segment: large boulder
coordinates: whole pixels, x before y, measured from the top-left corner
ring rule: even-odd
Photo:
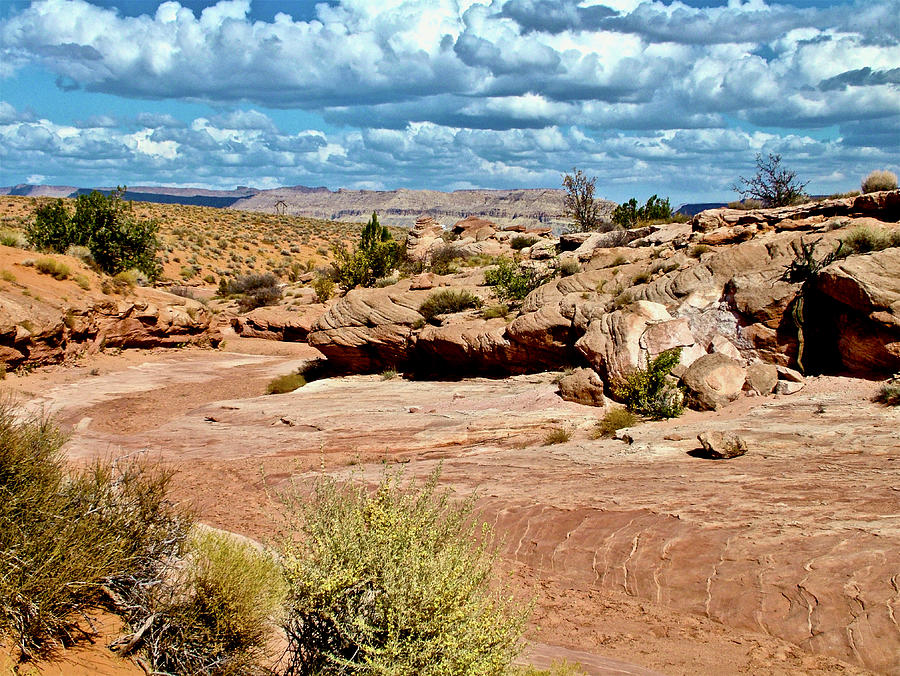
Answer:
[[[739,362],[720,353],[706,355],[696,360],[685,372],[682,381],[687,391],[689,405],[700,410],[715,410],[738,398],[742,391],[746,378],[746,368]]]
[[[728,459],[744,455],[747,451],[747,444],[743,438],[732,432],[726,432],[714,430],[702,432],[697,437],[702,446],[705,453],[708,457],[715,459]]]
[[[326,306],[321,304],[305,305],[299,311],[281,307],[263,307],[257,308],[244,315],[232,318],[232,326],[236,333],[241,336],[291,342],[300,342],[305,341],[311,329],[326,310]]]
[[[593,369],[579,368],[570,373],[565,375],[560,379],[558,384],[560,396],[565,400],[589,406],[605,406],[605,401],[603,384],[600,378]]]
[[[900,371],[900,248],[892,247],[878,252],[850,257],[827,266],[818,276],[816,288],[823,298],[821,303],[805,308],[805,320],[822,334],[831,336],[843,366],[853,373],[892,373]]]

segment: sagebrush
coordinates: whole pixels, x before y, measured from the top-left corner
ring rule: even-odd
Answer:
[[[653,359],[648,361],[646,368],[633,369],[614,389],[615,396],[625,403],[630,411],[658,419],[677,417],[684,411],[684,396],[682,391],[668,380],[669,373],[680,362],[681,348],[674,348],[663,352]]]

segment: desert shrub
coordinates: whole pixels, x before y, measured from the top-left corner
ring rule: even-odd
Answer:
[[[468,255],[462,247],[451,243],[447,243],[435,248],[432,252],[429,265],[430,269],[433,273],[441,275],[450,274],[457,271],[455,264],[456,261],[463,261],[468,258]]]
[[[85,246],[73,245],[66,249],[65,254],[68,256],[74,257],[90,267],[94,266],[96,262],[89,248]]]
[[[395,379],[398,375],[396,369],[385,369],[381,374],[381,380],[384,381],[391,380]]]
[[[154,584],[163,561],[179,550],[190,520],[166,496],[171,473],[135,460],[99,461],[79,471],[67,472],[62,448],[65,438],[48,418],[19,417],[14,407],[5,402],[0,409],[0,546],[0,633],[11,636],[24,659],[45,651],[58,642],[69,643],[91,632],[84,622],[83,611],[102,602],[110,591],[128,604],[137,589]]]
[[[276,377],[269,382],[266,389],[266,394],[280,394],[290,392],[306,385],[306,380],[303,374],[299,372],[296,372]]]
[[[26,248],[28,241],[21,233],[15,231],[5,230],[0,230],[0,245],[18,248]]]
[[[841,252],[842,256],[848,256],[854,254],[860,254],[883,250],[887,248],[900,246],[900,229],[896,228],[890,231],[874,229],[866,226],[859,226],[852,229],[841,240],[842,245]]]
[[[85,276],[81,274],[77,274],[73,276],[73,281],[81,288],[88,291],[91,287],[90,280]]]
[[[272,273],[242,275],[232,279],[221,279],[219,283],[219,295],[224,296],[236,296],[240,310],[245,312],[260,307],[277,303],[282,298],[282,291],[277,278]]]
[[[712,250],[712,247],[704,244],[698,244],[691,247],[688,252],[689,256],[696,259],[700,259],[703,254],[708,252]]]
[[[26,226],[26,234],[33,247],[63,253],[71,246],[83,246],[88,248],[100,269],[110,275],[131,268],[139,269],[151,279],[155,279],[161,273],[161,266],[155,255],[160,245],[157,237],[158,224],[152,221],[137,220],[133,215],[132,204],[121,199],[126,189],[120,187],[108,197],[94,190],[90,195],[79,195],[76,200],[74,215],[70,215],[61,199],[39,207],[35,210],[33,221]]]
[[[683,411],[683,393],[674,385],[669,382],[667,377],[680,360],[681,348],[673,348],[662,353],[652,360],[648,360],[648,366],[643,369],[637,369],[628,374],[623,381],[614,388],[615,396],[625,403],[630,411],[649,416],[656,419],[678,417]]]
[[[493,288],[498,298],[504,302],[521,301],[532,291],[547,281],[547,276],[539,273],[533,268],[517,264],[508,258],[502,257],[497,262],[496,266],[485,271],[485,283]]]
[[[562,428],[554,428],[545,435],[542,443],[546,446],[568,442],[571,438],[571,433],[569,430]]]
[[[868,174],[861,184],[861,192],[866,193],[890,190],[896,190],[898,186],[898,182],[897,175],[890,171],[886,170],[874,170]]]
[[[399,281],[399,277],[397,275],[393,275],[388,277],[383,277],[376,280],[374,286],[377,288],[383,288],[394,285]]]
[[[611,408],[597,424],[593,429],[591,434],[592,438],[609,438],[614,436],[617,430],[633,426],[639,422],[640,418],[633,412],[625,408]]]
[[[331,298],[334,290],[335,282],[328,275],[317,275],[312,284],[313,291],[315,291],[317,302],[324,303]]]
[[[632,285],[638,285],[646,283],[651,280],[651,273],[649,270],[645,270],[636,274],[632,280]]]
[[[505,304],[496,304],[483,309],[481,313],[482,318],[486,319],[499,318],[506,318],[510,312],[509,306]]]
[[[285,497],[295,530],[302,535],[285,542],[283,562],[289,589],[287,631],[291,674],[383,674],[435,676],[439,675],[503,674],[516,654],[525,616],[491,583],[494,543],[490,528],[473,517],[474,499],[453,503],[449,492],[436,489],[439,475],[436,471],[423,485],[403,484],[399,475],[385,474],[373,493],[359,485],[341,484],[331,477],[320,477],[307,500],[297,492]]]
[[[53,276],[55,279],[62,280],[68,278],[71,273],[70,268],[64,263],[51,258],[40,258],[35,261],[34,266],[41,273]]]
[[[428,322],[438,315],[458,312],[468,309],[481,307],[482,303],[481,299],[466,290],[445,289],[431,294],[422,304],[418,311]]]
[[[530,666],[519,666],[513,667],[510,671],[510,676],[585,676],[587,673],[580,664],[568,662],[566,659],[561,661],[554,661],[547,669]]]
[[[281,609],[286,589],[277,561],[268,553],[227,533],[194,529],[184,550],[185,565],[173,570],[164,582],[151,590],[141,599],[153,620],[139,642],[156,672],[187,674],[243,675],[263,672],[261,665],[266,655],[266,644],[276,623],[281,621]]]
[[[518,235],[511,238],[510,245],[513,250],[520,250],[534,245],[538,240],[535,236]]]
[[[883,384],[879,390],[875,397],[875,401],[890,406],[900,406],[900,380],[893,380]]]
[[[0,280],[12,283],[15,283],[17,280],[15,274],[8,270],[2,269],[0,272]]]
[[[561,277],[571,276],[581,272],[581,268],[578,262],[570,257],[560,262],[557,270]]]
[[[347,290],[356,286],[371,287],[377,279],[387,276],[398,264],[401,251],[400,246],[393,241],[389,230],[378,222],[377,214],[373,212],[372,217],[363,229],[358,246],[350,253],[342,245],[334,246],[334,265],[337,279]]]
[[[780,207],[799,203],[806,200],[804,189],[808,182],[799,182],[796,172],[781,166],[781,154],[769,154],[765,157],[758,153],[756,159],[757,174],[750,178],[740,177],[737,183],[732,186],[732,190],[739,193],[744,200],[751,199],[760,200],[766,207]]]

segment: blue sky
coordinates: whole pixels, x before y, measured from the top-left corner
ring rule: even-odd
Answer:
[[[757,0],[667,2],[659,0],[332,0],[323,3],[275,0],[169,0],[0,0],[0,186],[28,182],[84,186],[161,184],[212,187],[303,185],[370,189],[559,187],[562,173],[576,166],[597,177],[597,194],[618,201],[658,193],[678,202],[733,199],[731,184],[754,171],[755,153],[780,153],[817,194],[854,189],[872,168],[900,169],[900,0],[766,2]]]

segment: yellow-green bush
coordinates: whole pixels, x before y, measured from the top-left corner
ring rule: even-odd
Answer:
[[[890,171],[886,170],[874,170],[868,174],[862,182],[861,187],[862,192],[866,193],[889,190],[896,190],[898,186],[898,180],[897,175]]]
[[[454,504],[448,492],[437,491],[438,472],[423,485],[403,484],[398,475],[385,475],[373,493],[356,484],[341,484],[327,476],[318,480],[309,499],[297,492],[285,498],[299,538],[289,539],[284,546],[284,565],[289,588],[287,630],[292,674],[390,674],[398,676],[462,676],[472,674],[503,674],[518,650],[525,613],[514,610],[510,600],[490,584],[494,556],[492,531],[473,517],[473,499]]]
[[[67,278],[71,275],[71,270],[66,264],[51,258],[40,258],[35,261],[34,266],[39,272],[53,276],[55,279],[62,280]]]

